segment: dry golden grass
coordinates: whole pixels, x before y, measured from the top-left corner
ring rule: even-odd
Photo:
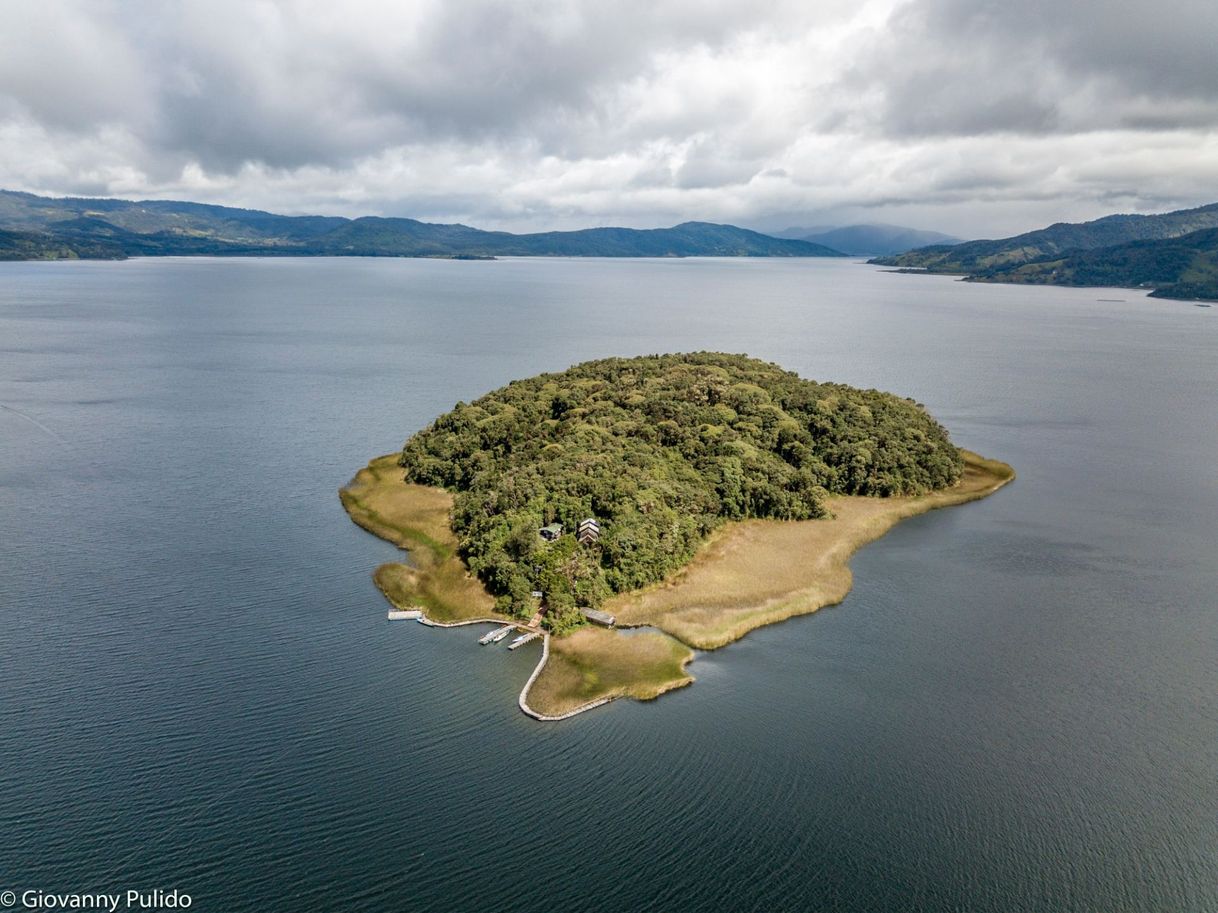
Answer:
[[[1015,477],[1011,466],[964,451],[967,466],[961,482],[952,488],[913,498],[834,497],[829,502],[833,519],[792,522],[754,520],[726,525],[710,538],[690,563],[664,582],[647,589],[614,597],[605,606],[622,624],[656,626],[697,649],[714,649],[738,639],[752,629],[840,602],[851,589],[852,577],[847,563],[851,555],[864,544],[878,538],[900,520],[935,509],[985,497]]]
[[[340,491],[340,499],[354,522],[371,532],[403,548],[426,551],[428,555],[415,555],[417,561],[430,556],[440,559],[454,553],[457,543],[450,526],[452,495],[440,488],[410,484],[404,482],[403,471],[397,464],[397,454],[389,454],[375,459],[357,473],[352,481]]]
[[[902,518],[984,497],[1015,477],[1009,466],[965,451],[966,469],[962,481],[951,489],[916,498],[835,497],[828,502],[834,519],[796,522],[749,521],[727,525],[710,538],[690,564],[661,584],[614,598],[605,606],[625,625],[652,625],[665,632],[630,633],[587,626],[550,641],[549,660],[527,695],[530,706],[544,714],[561,715],[598,700],[625,697],[646,700],[694,681],[685,668],[694,656],[689,647],[712,649],[730,643],[753,629],[841,601],[853,582],[847,562],[856,549],[880,536]],[[452,497],[441,489],[405,483],[394,454],[371,461],[340,494],[344,506],[356,524],[412,553],[413,566],[391,562],[376,569],[374,580],[390,602],[399,608],[422,607],[430,619],[443,622],[496,617],[493,599],[462,563],[450,524]]]
[[[374,574],[374,581],[391,603],[400,608],[423,608],[430,619],[443,622],[499,616],[494,612],[494,600],[478,580],[471,575],[457,553],[457,540],[450,527],[451,495],[442,489],[405,483],[394,454],[373,459],[340,493],[341,502],[354,522],[370,532],[410,552],[414,566],[396,563],[383,564]]]
[[[548,662],[528,692],[528,704],[541,713],[557,716],[599,700],[625,696],[646,701],[694,680],[684,669],[694,655],[690,649],[672,638],[657,632],[627,633],[615,630],[585,626],[563,637],[551,638]]]
[[[375,459],[339,492],[343,504],[353,521],[372,533],[410,551],[414,566],[392,562],[375,569],[374,581],[389,601],[398,608],[423,608],[430,619],[443,622],[496,617],[493,598],[469,572],[457,554],[457,540],[450,527],[452,496],[442,489],[405,483],[394,454]],[[558,716],[597,700],[626,696],[646,700],[694,680],[684,670],[694,654],[685,645],[662,633],[630,633],[587,627],[560,638],[552,638],[548,660],[529,692],[529,705],[541,713]]]

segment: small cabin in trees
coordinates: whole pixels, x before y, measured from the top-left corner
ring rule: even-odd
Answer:
[[[614,615],[595,609],[587,608],[582,610],[584,617],[590,622],[607,627],[611,627],[615,625],[616,620]]]
[[[562,524],[556,523],[552,523],[539,529],[539,536],[544,540],[549,541],[553,541],[557,539],[561,536],[563,528]]]
[[[580,543],[586,545],[594,543],[599,540],[600,532],[600,527],[596,520],[592,518],[587,518],[580,522],[577,529],[577,538]]]

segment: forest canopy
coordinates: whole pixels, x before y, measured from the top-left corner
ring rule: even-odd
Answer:
[[[559,632],[582,622],[581,607],[596,607],[611,594],[655,583],[687,562],[706,535],[723,521],[756,518],[795,520],[824,517],[827,494],[915,495],[954,484],[961,476],[963,460],[943,429],[918,403],[891,394],[805,380],[777,366],[740,355],[697,353],[598,360],[512,383],[469,404],[461,403],[406,442],[400,459],[408,481],[444,487],[454,493],[453,527],[466,562],[498,599],[501,610],[527,616],[536,610],[535,590],[544,593],[547,625]],[[599,541],[580,545],[574,533],[584,518],[594,518],[600,526]],[[538,530],[559,523],[563,532],[550,542]]]

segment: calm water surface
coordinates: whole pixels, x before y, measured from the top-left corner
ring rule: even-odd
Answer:
[[[642,261],[182,260],[0,265],[0,890],[181,890],[201,913],[252,911],[1213,911],[1218,909],[1218,310],[1144,299],[1139,293],[973,285],[828,261]],[[519,714],[514,699],[538,654],[479,648],[473,634],[388,623],[369,571],[395,551],[348,522],[334,493],[371,456],[392,450],[440,411],[514,379],[594,357],[707,348],[752,353],[814,378],[889,389],[925,402],[963,445],[1014,464],[1020,479],[987,501],[910,520],[854,558],[855,588],[842,606],[763,630],[694,662],[697,684],[649,704],[620,702],[563,724],[539,725]]]

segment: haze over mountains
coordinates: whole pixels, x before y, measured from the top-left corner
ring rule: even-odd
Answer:
[[[942,233],[886,224],[859,224],[839,227],[802,228],[794,227],[772,233],[777,237],[804,240],[826,246],[852,256],[878,256],[898,254],[929,245],[942,244],[958,244],[962,240]]]
[[[964,275],[968,280],[1036,284],[1153,288],[1155,297],[1218,300],[1218,203],[1156,215],[1115,215],[1084,223],[1061,223],[1005,239],[972,241],[954,245],[933,245],[894,256],[875,258],[872,263],[910,270]]]
[[[844,254],[823,245],[801,240],[776,238],[735,226],[691,221],[666,229],[593,228],[575,231],[522,234],[482,230],[459,224],[432,224],[406,218],[295,216],[187,202],[45,197],[0,190],[0,259],[124,258],[130,256],[187,255],[388,256],[413,257],[574,256],[638,257],[698,256],[833,257]]]

